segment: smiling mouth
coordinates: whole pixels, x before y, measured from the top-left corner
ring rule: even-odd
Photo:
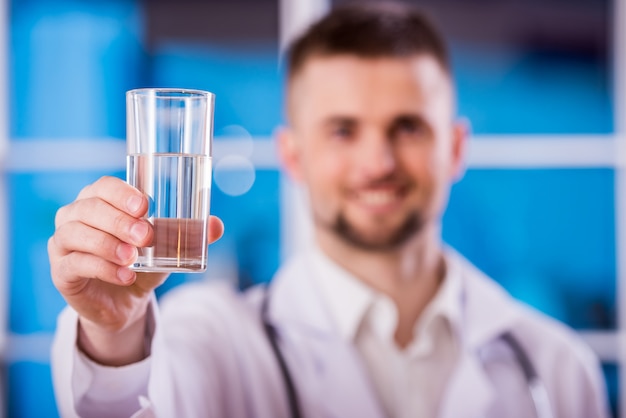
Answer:
[[[393,188],[370,190],[362,190],[355,193],[355,200],[367,206],[374,206],[378,207],[391,205],[400,201],[406,193],[406,188],[402,187],[396,187],[398,188]]]

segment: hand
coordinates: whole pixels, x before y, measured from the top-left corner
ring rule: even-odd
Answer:
[[[153,237],[153,229],[149,222],[141,218],[148,209],[148,200],[141,192],[119,179],[112,177],[104,177],[82,190],[75,201],[58,210],[55,221],[56,231],[47,243],[54,285],[78,314],[80,319],[79,346],[95,360],[104,364],[119,365],[139,360],[143,357],[143,340],[145,329],[145,317],[152,291],[166,279],[167,275],[160,273],[136,273],[128,268],[137,258],[137,248],[149,245]],[[220,238],[223,232],[223,224],[217,217],[211,217],[209,224],[209,241],[213,242]]]

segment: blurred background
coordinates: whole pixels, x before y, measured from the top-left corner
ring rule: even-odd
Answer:
[[[298,198],[299,191],[280,174],[271,135],[282,120],[281,48],[299,29],[341,0],[160,0],[156,1],[118,0],[0,0],[0,157],[0,277],[1,413],[9,417],[57,417],[49,368],[49,351],[57,315],[65,304],[51,283],[46,244],[54,229],[55,210],[73,200],[81,188],[104,174],[125,178],[125,91],[139,87],[175,87],[204,89],[216,93],[214,179],[211,210],[227,224],[225,237],[209,249],[209,276],[235,276],[242,287],[269,280],[280,262],[306,240],[307,227]],[[473,134],[466,177],[454,187],[444,222],[444,239],[516,296],[577,329],[601,357],[615,417],[626,394],[618,341],[626,331],[626,0],[414,0],[440,25],[452,45],[453,67],[459,94],[459,112],[471,121]],[[159,294],[178,284],[203,277],[179,274],[168,280]]]

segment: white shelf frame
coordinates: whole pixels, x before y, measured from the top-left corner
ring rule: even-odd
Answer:
[[[618,365],[619,397],[620,403],[618,412],[620,417],[626,418],[626,278],[626,0],[613,0],[613,28],[612,41],[614,100],[613,106],[616,141],[615,191],[614,196],[615,200],[616,254],[616,277],[617,335]]]

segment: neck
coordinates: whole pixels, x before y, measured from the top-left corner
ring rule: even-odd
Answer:
[[[424,309],[433,298],[445,273],[438,225],[429,225],[401,246],[390,250],[380,251],[368,251],[355,247],[329,231],[316,230],[317,243],[326,255],[367,285],[391,298],[395,304],[398,312],[398,325],[395,336],[396,342],[400,347],[404,347],[411,341],[413,328]]]

